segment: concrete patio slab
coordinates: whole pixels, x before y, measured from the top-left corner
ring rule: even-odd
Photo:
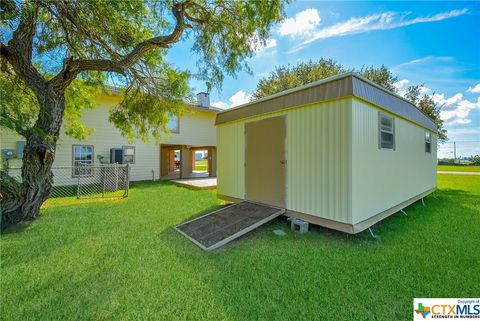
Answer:
[[[203,178],[183,179],[171,180],[171,183],[172,182],[179,186],[197,190],[208,189],[215,189],[217,186],[217,181],[216,177],[211,177],[213,178]]]

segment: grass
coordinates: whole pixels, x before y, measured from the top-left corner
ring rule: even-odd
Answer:
[[[375,242],[365,232],[354,236],[321,228],[312,228],[310,234],[300,235],[290,232],[286,221],[282,219],[269,223],[214,253],[205,253],[171,228],[178,223],[218,207],[214,191],[193,191],[165,183],[150,183],[134,185],[128,199],[78,205],[53,205],[43,210],[40,218],[34,223],[1,236],[1,294],[0,319],[5,320],[337,320],[411,320],[414,297],[476,297],[480,291],[479,255],[480,233],[480,176],[440,175],[436,197],[427,197],[426,208],[417,203],[407,208],[409,218],[397,214],[376,225],[375,230],[382,238]],[[288,235],[281,237],[273,233],[274,229],[283,229]]]
[[[206,160],[198,160],[200,161],[195,161],[195,170],[200,171],[207,171],[208,169],[208,161]]]
[[[468,165],[438,165],[437,168],[438,171],[447,171],[466,172],[480,172],[480,166]]]

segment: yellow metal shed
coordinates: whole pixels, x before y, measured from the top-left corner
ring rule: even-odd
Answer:
[[[248,200],[264,204],[285,208],[287,215],[300,218],[309,222],[349,233],[357,233],[436,190],[436,124],[408,101],[354,73],[347,73],[289,90],[219,113],[216,120],[218,161],[217,170],[219,198],[230,201]]]

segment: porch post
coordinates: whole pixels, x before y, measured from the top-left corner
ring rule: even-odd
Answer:
[[[191,153],[190,149],[185,146],[181,146],[181,158],[180,167],[181,165],[180,172],[180,178],[186,178],[190,177],[192,172],[191,167]]]
[[[167,167],[168,159],[168,149],[164,147],[161,147],[160,167],[160,176],[167,176],[168,174],[168,165]]]
[[[216,170],[217,160],[217,156],[216,147],[210,147],[208,152],[209,168],[209,177],[216,177],[217,175]]]

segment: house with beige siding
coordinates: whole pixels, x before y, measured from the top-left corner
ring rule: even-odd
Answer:
[[[55,160],[53,165],[55,174],[55,168],[77,165],[93,165],[111,163],[130,164],[130,181],[216,176],[216,135],[214,123],[220,109],[210,106],[208,93],[201,93],[197,96],[198,104],[188,106],[181,117],[172,116],[168,125],[171,132],[162,134],[159,144],[153,138],[148,143],[136,138],[132,143],[127,140],[113,124],[108,121],[109,110],[119,103],[121,97],[117,94],[103,94],[97,98],[97,107],[91,110],[86,110],[82,116],[83,122],[95,131],[86,139],[80,141],[65,135],[63,127],[58,143]],[[25,139],[8,129],[0,128],[0,142],[3,159],[7,155],[10,168],[21,167],[23,148]],[[206,158],[207,170],[195,171],[195,151],[201,151]],[[72,171],[72,179],[76,175]]]
[[[436,188],[436,173],[437,129],[435,123],[407,100],[353,73],[347,73],[283,92],[219,113],[216,119],[218,159],[217,177],[218,197],[228,201],[239,202],[245,200],[286,209],[286,215],[302,219],[309,222],[349,233],[357,233],[433,192]]]

